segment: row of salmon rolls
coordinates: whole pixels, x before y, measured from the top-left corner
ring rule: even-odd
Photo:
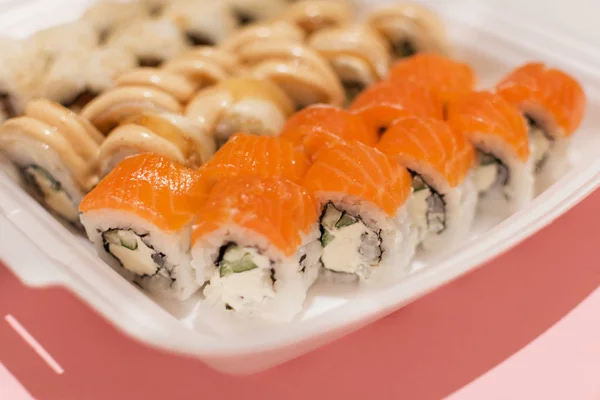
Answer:
[[[522,209],[535,195],[539,181],[552,181],[566,170],[568,142],[583,118],[587,99],[580,85],[569,75],[538,63],[526,64],[507,75],[492,91],[473,91],[476,77],[464,63],[423,54],[397,63],[387,80],[362,92],[347,110],[329,105],[312,105],[292,115],[275,138],[236,133],[199,169],[189,169],[157,154],[147,153],[125,158],[81,201],[81,221],[100,255],[122,274],[152,294],[184,300],[200,290],[209,310],[237,317],[286,322],[300,314],[309,287],[319,279],[335,282],[386,283],[409,272],[416,252],[444,254],[464,242],[476,214],[489,211],[511,213]],[[447,68],[426,68],[432,63],[443,63]]]

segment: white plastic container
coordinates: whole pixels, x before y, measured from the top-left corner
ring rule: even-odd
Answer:
[[[511,69],[528,60],[539,60],[572,73],[584,86],[588,99],[587,117],[572,141],[572,168],[561,179],[543,193],[527,208],[504,220],[486,216],[478,219],[469,241],[450,255],[429,260],[416,260],[414,273],[384,287],[369,289],[343,289],[319,285],[311,289],[303,314],[291,324],[249,329],[222,330],[220,323],[203,314],[197,298],[184,303],[156,302],[124,280],[98,258],[85,238],[73,235],[24,192],[4,173],[0,171],[0,257],[29,285],[65,285],[127,334],[152,346],[197,357],[220,371],[238,374],[252,373],[286,361],[342,336],[402,307],[409,302],[474,269],[528,237],[579,202],[600,184],[600,135],[595,128],[600,126],[600,79],[595,66],[600,65],[600,55],[587,46],[554,34],[543,26],[539,27],[514,15],[504,15],[500,10],[462,2],[437,2],[429,5],[445,19],[459,57],[472,64],[478,72],[481,87],[489,87]],[[22,37],[44,27],[75,18],[83,11],[87,0],[22,1],[18,8],[5,11],[0,17],[0,33]],[[363,1],[368,9],[385,2]]]

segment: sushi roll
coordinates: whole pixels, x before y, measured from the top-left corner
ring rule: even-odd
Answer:
[[[387,77],[390,60],[387,44],[380,36],[371,29],[363,25],[352,25],[350,26],[324,29],[312,35],[308,41],[309,46],[316,50],[319,54],[329,61],[344,87],[348,105],[361,92],[367,87]]]
[[[283,12],[288,4],[287,0],[228,0],[229,6],[233,11],[237,19],[240,26],[242,26],[255,23],[262,20],[270,20]]]
[[[528,122],[529,138],[535,171],[537,192],[541,192],[561,177],[569,167],[570,163],[568,155],[569,143],[573,134],[580,125],[584,115],[587,101],[585,93],[581,85],[571,76],[559,70],[551,68],[541,63],[532,62],[519,67],[506,76],[496,87],[497,92],[510,103],[517,106]]]
[[[68,23],[55,26],[39,31],[32,35],[29,40],[48,57],[52,59],[63,53],[67,53],[83,49],[89,50],[97,47],[100,41],[100,37],[97,31],[89,24],[83,21],[75,21]]]
[[[280,133],[281,137],[291,142],[301,149],[312,159],[317,155],[320,150],[329,144],[339,141],[351,141],[355,140],[371,147],[375,146],[379,139],[378,135],[364,124],[361,118],[354,114],[339,107],[322,104],[309,106],[298,112],[288,119]]]
[[[452,51],[446,37],[446,29],[442,20],[432,11],[418,4],[412,3],[402,3],[384,7],[374,12],[368,18],[366,23],[386,39],[392,50],[391,54],[393,59],[408,57],[420,52],[433,53],[444,55],[451,55]]]
[[[242,69],[235,54],[225,50],[221,47],[207,46],[195,46],[183,53],[171,62],[174,63],[178,60],[203,60],[215,64],[223,70],[225,74],[230,76],[239,73]]]
[[[477,150],[477,159],[473,177],[480,196],[480,208],[490,213],[505,215],[514,213],[525,206],[534,198],[533,162],[528,141],[526,122],[517,109],[500,96],[490,92],[481,92],[473,92],[457,102],[450,105],[448,115],[448,123],[453,129],[466,135]]]
[[[123,121],[127,118],[145,111],[162,112],[181,114],[182,107],[179,101],[173,96],[167,92],[152,87],[136,86],[119,86],[104,93],[90,101],[81,111],[81,116],[89,121],[101,132],[106,135]]]
[[[408,210],[407,202],[411,193],[411,176],[407,170],[379,151],[356,141],[338,141],[320,150],[316,159],[305,176],[303,184],[316,198],[320,207],[319,229],[322,250],[321,261],[325,279],[337,281],[353,281],[382,283],[405,272],[415,252],[416,240]]]
[[[430,252],[439,252],[448,250],[465,239],[474,218],[477,203],[478,193],[470,173],[475,164],[475,152],[473,146],[462,133],[455,132],[444,122],[433,118],[407,117],[398,120],[385,132],[377,146],[380,151],[392,158],[408,169],[412,176],[413,193],[408,204],[409,212],[418,235],[418,240],[424,250]]]
[[[104,41],[115,29],[118,29],[136,20],[149,17],[150,11],[140,2],[131,2],[127,3],[105,0],[93,4],[85,11],[81,18],[82,21],[92,26],[96,31],[100,38],[100,42]]]
[[[354,18],[355,11],[351,2],[344,0],[300,0],[292,4],[281,14],[277,17],[278,19],[295,25],[305,31],[308,36],[324,28],[339,27],[350,23]]]
[[[44,53],[29,41],[20,40],[5,38],[0,38],[0,123],[6,119],[14,117],[23,113],[26,103],[37,95],[42,77],[46,70],[48,63]]]
[[[131,52],[136,56],[139,66],[155,67],[185,51],[189,46],[185,36],[174,23],[167,20],[142,19],[133,22],[119,29],[117,29],[107,38],[107,44],[112,46],[123,47]]]
[[[225,143],[231,135],[243,131],[251,134],[272,136],[277,135],[286,120],[294,111],[293,104],[284,91],[270,81],[240,77],[228,79],[214,86],[202,90],[190,101],[185,110],[185,115],[212,133],[219,147]]]
[[[79,216],[77,208],[82,198],[97,182],[97,168],[96,161],[102,136],[84,119],[58,104],[45,100],[33,100],[26,104],[24,116],[8,119],[0,128],[0,151],[13,163],[20,173],[24,185],[37,200],[53,213],[75,226],[79,225]]]
[[[215,185],[200,212],[201,216],[194,227],[192,235],[192,265],[196,269],[197,279],[200,284],[208,281],[204,290],[205,304],[219,312],[237,319],[270,322],[289,322],[300,312],[308,289],[318,275],[320,246],[318,239],[317,218],[317,206],[313,198],[301,186],[282,178],[262,178],[255,176],[238,176],[222,180]]]
[[[456,101],[468,94],[474,90],[477,82],[475,71],[467,64],[438,54],[429,54],[421,53],[401,60],[395,63],[390,71],[389,78],[392,82],[397,82],[410,81],[422,86],[431,91],[442,101],[446,110],[449,103]]]
[[[409,116],[428,117],[443,120],[444,116],[444,106],[440,99],[430,91],[410,81],[394,82],[386,80],[371,86],[358,95],[350,105],[349,110],[361,117],[368,128],[380,135],[399,118]]]
[[[239,51],[254,42],[266,39],[278,39],[282,41],[302,43],[304,40],[305,33],[298,27],[289,23],[281,21],[272,21],[274,22],[257,23],[241,28],[235,32],[218,46],[220,48],[232,54],[238,54]]]
[[[114,86],[116,77],[124,72],[135,68],[137,64],[135,57],[125,49],[112,47],[103,47],[91,49],[83,49],[61,54],[54,59],[45,75],[41,84],[41,97],[58,102],[74,111],[78,112],[90,101],[100,93]]]
[[[244,133],[238,133],[231,137],[227,143],[206,163],[200,169],[204,178],[209,184],[214,184],[224,179],[237,176],[257,176],[262,178],[279,177],[300,184],[310,165],[310,161],[304,152],[286,139],[280,137],[251,135]]]
[[[114,169],[89,193],[85,196],[80,205],[81,221],[91,242],[102,259],[127,279],[135,283],[150,294],[163,298],[181,300],[187,299],[199,289],[190,266],[190,247],[191,225],[207,195],[203,182],[197,171],[182,166],[158,155],[146,153],[127,158]]]
[[[214,45],[219,43],[232,33],[237,28],[237,21],[233,10],[229,8],[226,1],[200,0],[178,0],[170,3],[163,8],[161,14],[161,18],[171,22],[177,26],[182,30],[190,43],[195,46],[202,45]]]
[[[105,176],[125,158],[135,154],[150,152],[161,155],[173,162],[192,168],[197,168],[212,157],[216,149],[214,139],[209,134],[183,116],[164,112],[150,112],[146,111],[125,119],[118,127],[111,131],[100,147],[99,159],[100,171],[101,176]]]
[[[249,75],[256,78],[270,80],[276,84],[291,98],[297,110],[314,103],[324,103],[336,105],[344,105],[345,99],[342,85],[329,63],[313,50],[300,43],[272,38],[255,41],[241,48],[238,53],[241,63],[249,68]]]

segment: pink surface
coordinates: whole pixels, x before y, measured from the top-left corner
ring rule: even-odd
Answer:
[[[242,398],[250,399],[365,398],[390,399],[439,399],[456,391],[517,352],[566,315],[600,285],[600,272],[596,257],[600,233],[590,221],[600,218],[600,192],[596,192],[573,210],[537,235],[480,269],[444,287],[370,326],[319,350],[266,372],[249,377],[232,377],[215,372],[198,361],[151,349],[124,336],[63,288],[32,289],[21,285],[7,269],[0,268],[0,360],[37,400],[155,399]],[[528,387],[521,387],[526,378],[512,382],[506,373],[503,385],[477,381],[471,394],[468,388],[456,395],[463,398],[491,398],[491,394],[504,398],[528,398]],[[52,370],[4,320],[6,314],[12,315],[65,370],[61,376]],[[578,383],[563,380],[552,382],[562,387],[562,394]],[[538,382],[534,368],[528,374],[533,382]],[[547,364],[547,357],[538,361]],[[563,359],[551,359],[560,364]]]
[[[489,400],[518,399],[600,399],[600,289],[598,289],[566,317],[535,341],[503,363],[452,396],[450,400],[484,399]]]

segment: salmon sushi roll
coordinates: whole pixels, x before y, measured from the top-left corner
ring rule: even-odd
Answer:
[[[455,132],[445,122],[430,118],[407,117],[399,120],[387,130],[376,148],[396,160],[412,174],[413,193],[407,205],[414,225],[418,233],[418,239],[425,251],[439,251],[447,249],[464,239],[470,228],[475,214],[477,199],[477,191],[470,172],[475,164],[475,152],[472,145],[463,134]]]
[[[238,176],[280,177],[300,184],[310,165],[309,159],[303,151],[297,148],[290,142],[281,137],[258,136],[242,133],[238,133],[230,138],[228,142],[206,163],[200,169],[205,179],[214,184],[226,178]]]
[[[394,82],[411,81],[432,91],[443,103],[445,107],[451,102],[456,101],[474,90],[477,82],[476,75],[473,69],[467,64],[441,55],[422,53],[401,60],[395,63],[390,70],[389,79]]]
[[[286,139],[303,149],[311,159],[315,156],[320,149],[327,144],[342,140],[356,140],[368,146],[375,146],[379,140],[378,136],[374,131],[369,129],[360,117],[339,107],[322,104],[318,104],[307,107],[296,113],[287,120],[280,133],[281,137]]]
[[[189,298],[199,288],[190,265],[190,247],[191,225],[208,193],[198,171],[179,165],[162,156],[146,153],[127,158],[108,174],[80,203],[81,219],[88,236],[101,258],[123,276],[151,294],[164,298],[182,300]]]
[[[408,116],[429,117],[440,119],[444,119],[444,106],[440,99],[428,90],[424,90],[421,86],[409,81],[393,82],[387,80],[378,83],[368,88],[360,94],[356,98],[350,105],[349,109],[361,117],[371,130],[380,135],[397,119]]]
[[[407,170],[379,151],[356,141],[335,143],[322,149],[304,179],[303,184],[316,198],[319,203],[321,215],[319,219],[322,270],[324,279],[338,281],[364,281],[380,282],[405,271],[415,251],[416,241],[408,211],[407,202],[411,193],[411,176]]]
[[[506,76],[496,87],[497,92],[509,102],[518,107],[528,122],[529,137],[536,177],[536,186],[538,191],[542,191],[561,177],[569,167],[569,161],[568,150],[571,137],[580,125],[584,115],[587,101],[585,93],[581,85],[571,76],[560,70],[551,68],[541,63],[528,63],[516,69]]]
[[[22,184],[33,196],[38,201],[54,214],[75,227],[79,227],[78,205],[85,194],[98,182],[97,169],[97,161],[100,141],[104,138],[89,122],[58,104],[45,100],[32,100],[25,105],[25,115],[6,120],[0,128],[0,151],[14,166]]]
[[[525,120],[516,108],[498,95],[490,92],[483,91],[471,93],[457,103],[451,104],[448,115],[448,124],[455,130],[464,134],[477,149],[477,164],[474,171],[474,178],[480,197],[480,204],[484,210],[500,214],[516,212],[531,201],[534,195],[533,165],[527,135],[527,126]]]
[[[205,302],[213,308],[240,318],[267,321],[290,321],[300,312],[309,286],[313,283],[318,275],[320,250],[317,206],[315,200],[301,186],[280,177],[264,178],[256,176],[238,176],[225,179],[215,185],[203,207],[192,234],[192,246],[193,265],[196,270],[198,283],[208,282],[204,290]]]

